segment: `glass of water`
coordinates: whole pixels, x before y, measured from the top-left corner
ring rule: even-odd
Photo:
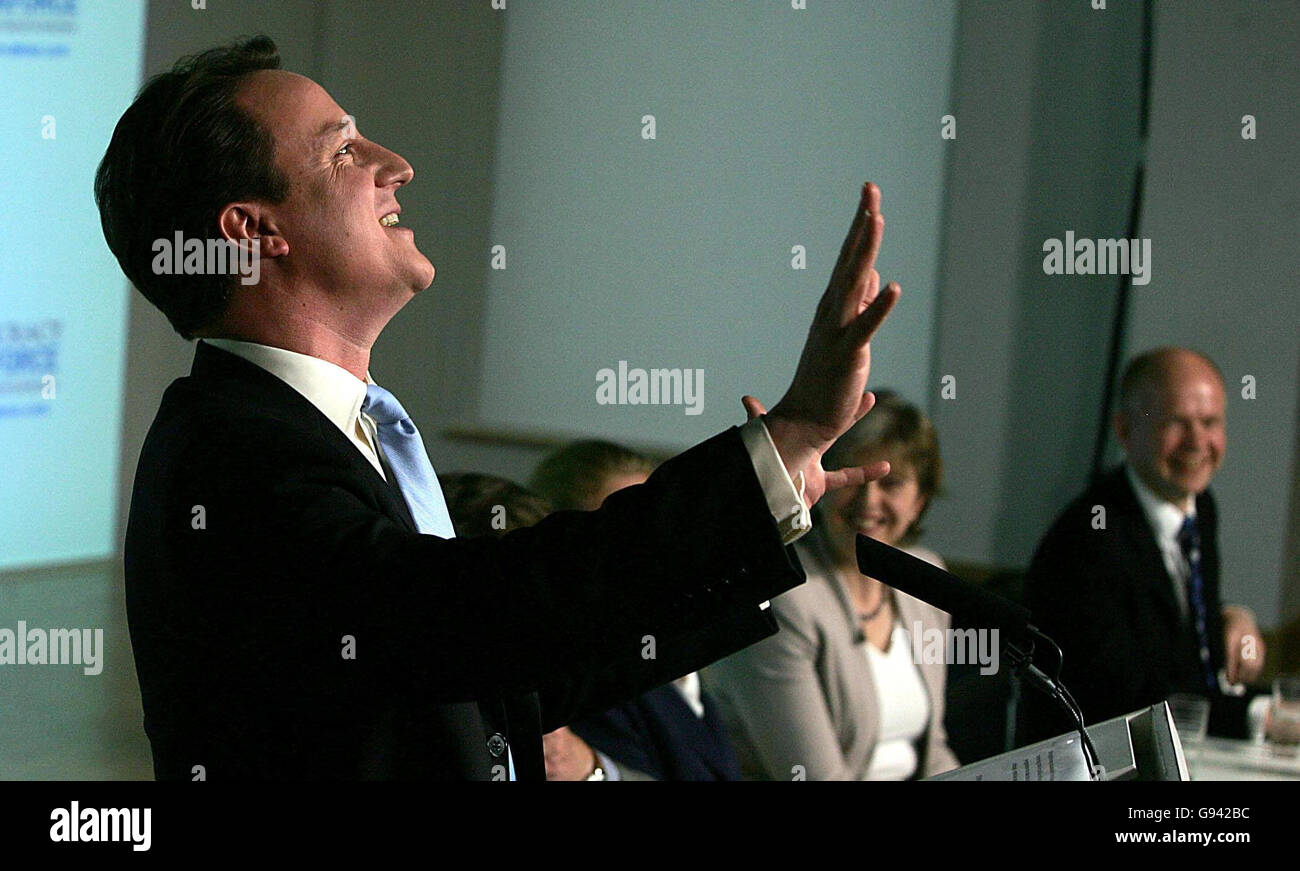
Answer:
[[[1168,703],[1173,720],[1181,741],[1185,744],[1198,744],[1205,740],[1210,714],[1210,701],[1205,697],[1187,694],[1175,694],[1169,698]]]
[[[1287,755],[1295,755],[1300,745],[1300,675],[1280,675],[1273,682],[1272,700],[1265,727],[1265,736],[1268,743],[1275,749]]]

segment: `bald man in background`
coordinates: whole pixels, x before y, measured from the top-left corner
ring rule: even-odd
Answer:
[[[1257,679],[1263,667],[1264,643],[1249,609],[1221,605],[1217,508],[1208,486],[1223,461],[1226,447],[1224,382],[1213,361],[1185,348],[1167,347],[1144,352],[1128,364],[1121,380],[1120,405],[1112,423],[1126,458],[1122,466],[1101,477],[1063,512],[1039,544],[1026,580],[1026,601],[1037,625],[1060,645],[1064,656],[1062,680],[1075,696],[1089,725],[1161,701],[1176,693],[1201,695],[1212,701],[1212,731],[1236,733],[1244,727],[1244,704],[1232,701],[1234,686]],[[1068,731],[1073,725],[1044,698],[1025,697],[1022,743]]]

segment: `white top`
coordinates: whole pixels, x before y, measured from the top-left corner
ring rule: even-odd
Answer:
[[[1188,616],[1187,585],[1190,575],[1190,566],[1178,541],[1178,534],[1187,516],[1195,517],[1195,499],[1191,500],[1187,511],[1159,497],[1149,489],[1131,467],[1126,465],[1125,470],[1149,525],[1153,532],[1173,587],[1175,598],[1184,617]]]
[[[912,645],[908,631],[895,619],[888,651],[881,651],[868,641],[862,643],[873,677],[878,699],[887,699],[889,703],[877,705],[880,712],[879,733],[866,775],[866,780],[905,780],[916,772],[919,761],[916,745],[926,731],[930,716],[929,696],[920,674],[912,659]]]

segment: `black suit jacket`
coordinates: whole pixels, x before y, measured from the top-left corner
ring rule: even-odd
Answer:
[[[240,358],[200,342],[191,374],[169,386],[140,455],[125,544],[126,603],[148,734],[158,778],[352,779],[357,778],[502,779],[509,742],[520,780],[544,778],[541,734],[679,676],[777,631],[774,620],[757,605],[804,580],[798,562],[784,546],[737,430],[727,431],[664,464],[646,484],[616,493],[599,512],[563,512],[499,539],[445,540],[417,533],[403,500],[333,423],[281,379]],[[642,657],[654,636],[655,658]]]
[[[698,717],[674,686],[664,685],[596,716],[570,724],[574,733],[615,761],[659,780],[674,781],[737,781],[741,779],[739,765],[715,703],[707,692],[702,693],[704,717]]]
[[[1192,621],[1183,618],[1155,536],[1122,467],[1109,472],[1066,508],[1039,544],[1026,579],[1026,600],[1035,624],[1060,645],[1064,655],[1062,678],[1081,708],[1089,725],[1166,699],[1176,692],[1207,695]],[[1224,665],[1216,507],[1208,490],[1195,499],[1202,546],[1202,564],[1212,662],[1215,673]],[[1073,725],[1037,693],[1025,691],[1022,739],[1037,740],[1070,730]],[[1105,529],[1094,529],[1094,506],[1105,507]]]

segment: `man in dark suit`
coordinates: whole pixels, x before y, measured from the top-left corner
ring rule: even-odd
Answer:
[[[693,673],[668,685],[657,687],[636,698],[596,715],[574,722],[570,728],[579,738],[620,765],[660,781],[737,781],[741,779],[740,767],[716,703],[701,687],[698,673]]]
[[[1088,724],[1110,718],[1182,693],[1206,696],[1219,710],[1220,729],[1229,731],[1223,688],[1258,677],[1263,663],[1263,644],[1252,614],[1246,609],[1221,605],[1217,509],[1208,487],[1226,449],[1224,384],[1215,364],[1200,354],[1180,348],[1160,348],[1135,357],[1123,374],[1114,428],[1127,460],[1123,466],[1099,478],[1086,492],[1067,507],[1039,544],[1026,581],[1026,602],[1037,625],[1060,645],[1064,656],[1062,679],[1078,701]],[[1026,694],[1022,738],[1036,740],[1069,730],[1073,724],[1037,694]]]
[[[127,275],[185,338],[200,338],[191,374],[170,386],[140,454],[125,547],[127,610],[156,775],[161,778],[544,778],[541,733],[681,675],[776,631],[764,601],[800,582],[803,574],[784,546],[808,528],[807,508],[829,489],[885,474],[883,466],[825,472],[819,460],[832,441],[870,409],[868,342],[899,296],[872,268],[883,229],[878,189],[867,184],[790,389],[769,414],[715,437],[664,464],[645,485],[616,494],[600,512],[564,512],[497,540],[455,540],[441,494],[414,424],[368,374],[371,346],[389,320],[434,278],[434,269],[399,222],[396,191],[413,177],[404,159],[360,135],[353,120],[314,81],[280,70],[275,45],[263,37],[191,58],[147,84],[117,126],[94,185],[105,236]],[[261,260],[255,285],[209,271],[175,276],[157,267],[155,242],[175,236],[251,245]]]

